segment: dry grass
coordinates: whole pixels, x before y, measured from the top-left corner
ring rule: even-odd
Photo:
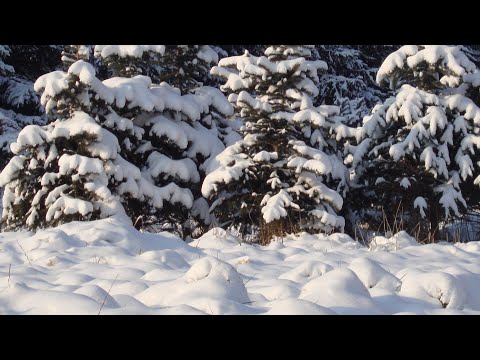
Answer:
[[[259,234],[259,244],[264,246],[269,244],[275,237],[283,238],[286,234],[295,233],[299,232],[299,229],[290,219],[284,218],[269,223],[265,223],[262,218]]]
[[[92,260],[93,263],[100,264],[108,264],[108,263],[105,257],[101,256],[100,257],[94,256],[94,258]]]
[[[386,238],[391,237],[400,232],[401,231],[405,231],[415,238],[419,244],[429,244],[439,241],[440,229],[440,224],[437,224],[433,229],[431,224],[425,219],[418,220],[416,224],[405,222],[404,209],[401,202],[400,202],[395,210],[395,214],[393,218],[388,217],[384,207],[382,205],[382,218],[380,223],[376,229],[371,229],[368,224],[356,224],[355,233],[355,238],[358,242],[358,233],[361,237],[361,239],[365,244],[365,234],[369,234],[367,244],[373,239],[374,234],[383,233]],[[373,234],[369,231],[376,230]]]
[[[113,287],[113,286],[119,275],[120,274],[117,274],[110,287],[102,303],[97,315],[101,315],[100,314],[103,308],[108,296],[109,296],[110,292]]]
[[[53,258],[49,260],[46,265],[50,267],[56,265],[57,263],[56,259]]]
[[[18,240],[16,240],[17,243],[21,249],[24,254],[30,265],[31,267],[32,265],[32,264],[27,254],[23,248]]]

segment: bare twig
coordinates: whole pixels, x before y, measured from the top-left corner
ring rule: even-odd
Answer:
[[[367,244],[366,238],[365,240],[363,232],[360,228],[358,224],[358,223],[357,221],[355,229],[359,228],[358,229],[358,230],[362,239],[363,244],[367,245],[365,244]]]
[[[100,315],[102,309],[110,292],[113,287],[113,286],[119,275],[120,274],[117,274],[110,287],[110,288],[107,293],[102,303],[98,313],[97,315]]]
[[[257,275],[257,273],[256,273],[250,277],[244,284],[245,285]]]
[[[200,240],[201,242],[202,237],[198,238],[198,240],[195,246],[197,249],[199,245]]]
[[[17,239],[16,241],[17,243],[23,252],[27,259],[30,265],[31,267],[32,265],[32,264],[28,256],[25,251]]]

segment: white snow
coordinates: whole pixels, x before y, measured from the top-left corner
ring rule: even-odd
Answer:
[[[406,189],[408,189],[411,185],[411,183],[408,178],[402,178],[402,180],[400,182],[400,186],[401,186]]]
[[[114,55],[121,57],[130,57],[141,58],[144,52],[154,52],[163,55],[165,51],[165,45],[96,45],[94,49],[94,57],[100,57],[105,58]]]
[[[444,243],[420,245],[403,232],[381,243],[380,237],[375,239],[379,247],[367,249],[344,234],[287,236],[264,247],[239,242],[232,234],[220,229],[213,229],[200,238],[188,244],[168,233],[141,233],[117,220],[107,219],[91,222],[74,222],[32,234],[28,232],[0,233],[0,314],[141,314],[457,314],[480,314],[480,242],[450,244]]]
[[[413,246],[417,246],[417,241],[407,233],[404,231],[402,231],[388,238],[383,236],[376,236],[370,241],[369,246],[370,251],[395,251],[406,247]]]
[[[261,211],[264,219],[267,224],[273,221],[287,216],[287,211],[284,209],[290,207],[297,209],[301,209],[298,205],[294,203],[292,198],[286,191],[282,189],[277,194],[273,196],[267,195],[262,199],[261,206],[263,206]]]
[[[61,214],[69,215],[78,213],[84,216],[92,212],[93,210],[93,205],[89,202],[78,199],[73,198],[69,196],[62,195],[50,206],[47,212],[46,217],[47,222],[53,219],[57,219]]]
[[[406,45],[389,55],[378,70],[376,80],[378,84],[388,80],[391,87],[395,81],[395,73],[399,70],[414,70],[419,68],[421,64],[425,64],[432,68],[437,67],[442,77],[439,79],[440,83],[450,86],[455,86],[459,85],[461,77],[468,74],[473,73],[476,67],[461,50],[460,46],[432,45],[423,45],[419,46],[413,45]]]
[[[277,160],[278,158],[278,154],[275,152],[260,151],[260,152],[256,154],[253,158],[253,161],[258,162],[264,161],[267,162],[271,160]]]
[[[60,158],[58,162],[59,168],[59,173],[62,175],[67,175],[75,172],[80,175],[84,175],[92,173],[95,174],[101,174],[103,170],[103,166],[102,162],[98,159],[82,156],[77,154],[73,155],[64,154]]]
[[[209,64],[214,63],[218,63],[218,55],[210,46],[206,45],[202,45],[199,50],[197,54],[197,57]]]
[[[177,160],[174,160],[164,155],[154,151],[147,159],[148,169],[148,173],[153,177],[163,177],[167,178],[170,176],[186,182],[190,181],[197,184],[200,180],[200,176],[197,170],[195,163],[189,158]]]
[[[424,210],[429,207],[428,206],[426,200],[422,197],[417,197],[414,202],[414,208],[418,208],[423,219],[426,215]]]

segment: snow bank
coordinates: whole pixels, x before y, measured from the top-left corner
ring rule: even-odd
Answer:
[[[264,247],[239,242],[232,234],[217,228],[188,244],[168,233],[153,234],[143,233],[114,219],[107,219],[90,222],[75,222],[35,233],[24,232],[0,233],[0,314],[123,314],[413,314],[480,314],[480,243],[415,245],[405,232],[389,238],[376,237],[377,247],[363,247],[345,234],[317,235],[302,234],[280,238]]]
[[[417,241],[407,233],[404,231],[402,231],[388,238],[381,236],[376,236],[370,241],[369,246],[371,251],[392,251],[401,249],[410,246],[414,246],[419,245]]]

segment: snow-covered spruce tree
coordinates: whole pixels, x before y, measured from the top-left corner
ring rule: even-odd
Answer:
[[[34,230],[76,220],[91,220],[106,217],[121,212],[121,205],[108,189],[108,177],[106,173],[106,166],[112,166],[111,161],[117,151],[118,144],[113,136],[104,130],[89,116],[83,112],[75,112],[69,119],[53,123],[46,126],[30,125],[22,130],[12,148],[15,155],[0,175],[0,185],[5,187],[3,202],[3,228],[11,230],[24,227]]]
[[[78,61],[69,68],[68,73],[57,71],[41,76],[35,84],[36,90],[42,93],[41,99],[52,123],[45,127],[31,126],[25,128],[12,148],[16,155],[10,162],[0,176],[0,185],[6,187],[3,212],[4,228],[11,229],[25,226],[32,229],[50,226],[73,220],[88,220],[115,215],[125,219],[123,205],[132,219],[152,208],[160,210],[165,202],[176,202],[189,205],[192,201],[190,196],[177,186],[157,187],[145,179],[140,170],[126,158],[135,156],[135,139],[140,139],[144,131],[131,118],[121,115],[136,116],[179,106],[178,99],[168,91],[164,94],[161,89],[153,88],[149,78],[142,76],[131,78],[112,78],[101,82],[95,75],[95,71],[91,65],[82,61]]]
[[[0,110],[3,115],[18,123],[21,128],[29,124],[43,122],[36,117],[43,117],[44,110],[39,101],[38,97],[33,88],[33,83],[40,75],[53,70],[60,64],[59,50],[57,46],[37,45],[30,46],[22,45],[0,45]]]
[[[209,45],[217,54],[219,60],[226,57],[242,55],[247,51],[252,55],[257,56],[263,56],[265,49],[269,46],[263,45],[226,45],[224,44],[220,45]],[[218,77],[209,74],[206,81],[204,85],[212,86],[218,89],[222,84],[222,79]]]
[[[205,177],[205,171],[211,160],[225,148],[224,144],[230,145],[241,138],[235,130],[235,126],[230,126],[240,123],[231,121],[228,117],[233,114],[233,109],[223,94],[216,88],[203,85],[209,82],[212,77],[210,73],[211,66],[218,64],[218,55],[209,45],[167,45],[164,54],[160,60],[161,71],[159,75],[159,80],[167,83],[179,90],[181,94],[198,100],[207,95],[217,100],[204,110],[199,121],[195,122],[188,118],[183,120],[192,126],[196,132],[210,139],[207,148],[192,152],[188,156],[196,164],[199,175],[199,182],[191,184],[189,187],[194,197],[194,204],[191,210],[185,216],[184,236],[199,235],[206,231],[212,220],[208,210],[209,206],[201,191],[201,185]]]
[[[124,211],[117,195],[125,195],[138,178],[133,170],[124,165],[125,161],[118,156],[119,146],[117,138],[99,125],[96,110],[101,102],[109,103],[125,101],[124,93],[128,90],[119,86],[109,88],[96,79],[94,69],[88,64],[80,60],[70,67],[68,73],[57,71],[44,75],[37,80],[34,88],[42,94],[42,102],[50,118],[50,124],[46,126],[29,125],[21,131],[16,142],[11,146],[14,156],[0,175],[0,186],[5,187],[3,202],[2,227],[9,230],[25,227],[33,230],[56,225],[74,220],[90,220],[107,217],[113,215],[124,216]]]
[[[360,124],[363,117],[367,115],[372,107],[383,100],[380,88],[375,82],[375,74],[377,69],[372,69],[369,65],[365,63],[361,50],[351,45],[317,45],[315,49],[318,54],[319,58],[324,60],[329,64],[328,69],[325,73],[321,75],[319,83],[319,95],[316,99],[317,104],[327,103],[339,106],[341,114],[349,125],[356,125]]]
[[[458,45],[462,48],[461,49],[469,59],[470,60],[478,67],[476,68],[480,67],[480,45]]]
[[[217,67],[212,67],[212,74],[222,77],[227,82],[220,88],[229,94],[229,100],[233,103],[238,115],[244,119],[246,124],[241,130],[243,139],[228,147],[216,158],[217,168],[208,174],[202,186],[202,193],[213,202],[211,208],[219,222],[226,226],[239,229],[243,234],[252,234],[260,243],[267,244],[273,236],[298,231],[320,231],[329,232],[343,229],[344,219],[336,214],[342,207],[343,200],[339,193],[345,191],[347,174],[341,158],[336,152],[336,135],[340,139],[350,131],[334,116],[339,109],[333,106],[313,107],[312,99],[318,95],[318,70],[324,70],[328,67],[324,61],[309,61],[310,47],[281,45],[269,47],[265,52],[266,56],[256,57],[248,54],[221,59]]]
[[[211,65],[218,63],[218,56],[216,52],[207,45],[166,45],[164,53],[160,60],[160,64],[161,70],[159,76],[159,82],[163,81],[179,89],[182,94],[188,93],[193,89],[201,86],[208,80]]]
[[[142,73],[155,74],[154,81],[167,80],[154,88],[165,103],[164,111],[155,111],[137,116],[134,120],[143,130],[142,139],[136,147],[135,156],[132,162],[142,169],[143,176],[156,186],[164,188],[175,186],[184,191],[189,201],[178,202],[179,197],[173,197],[161,207],[145,213],[144,224],[174,230],[184,237],[191,235],[195,228],[199,235],[210,222],[207,201],[201,196],[200,187],[208,161],[223,150],[224,146],[220,140],[222,134],[219,129],[219,125],[225,122],[225,118],[233,113],[232,107],[221,92],[217,89],[200,85],[208,68],[208,64],[217,60],[216,54],[207,46],[172,46],[142,45],[139,50],[130,46],[116,45],[96,45],[95,50],[96,58],[104,58],[111,70],[126,75],[120,64],[115,64],[113,59],[127,58],[120,63],[128,63],[131,69],[141,69]],[[156,58],[150,70],[143,62],[145,58]],[[145,55],[141,52],[153,52],[157,54]],[[135,63],[135,58],[140,60],[139,66]],[[195,69],[194,64],[199,64],[199,68]],[[173,85],[181,86],[181,90]],[[173,76],[174,72],[181,75]],[[130,70],[130,75],[135,74]]]
[[[68,71],[68,68],[74,63],[79,60],[87,61],[88,63],[91,58],[92,48],[88,45],[65,45],[62,53],[61,60],[63,64],[66,71]]]
[[[33,88],[33,81],[43,71],[50,71],[58,64],[59,60],[55,55],[58,49],[54,46],[42,45],[27,46],[23,45],[0,45],[0,172],[11,158],[10,144],[14,142],[20,130],[30,124],[44,124],[46,120],[43,109]],[[3,189],[0,189],[0,202],[2,197]]]
[[[350,208],[360,210],[361,221],[369,224],[372,230],[387,229],[397,223],[411,232],[418,232],[421,239],[437,237],[442,222],[461,216],[476,199],[464,196],[464,188],[474,189],[480,182],[480,107],[467,95],[480,84],[474,82],[476,67],[457,46],[419,46],[409,45],[401,48],[388,56],[378,71],[377,80],[378,84],[386,84],[396,91],[396,96],[388,99],[380,106],[375,107],[370,116],[365,117],[362,129],[363,139],[358,145],[350,147],[352,165],[356,170],[357,182],[361,186],[348,197],[351,201]]]
[[[181,95],[189,95],[188,98],[195,96],[201,97],[210,96],[218,97],[221,102],[223,94],[214,88],[202,85],[209,76],[210,67],[218,62],[218,56],[216,52],[206,45],[95,45],[95,57],[107,65],[110,73],[114,76],[130,77],[142,74],[148,74],[154,84],[159,84],[164,82],[177,89]],[[225,119],[225,115],[216,107],[223,109],[221,104],[217,101],[208,111],[203,111],[204,115],[200,120],[201,124],[210,129],[214,127],[222,140],[229,141],[229,132],[227,128],[229,124]],[[227,116],[231,113],[231,105],[228,106]],[[228,102],[223,101],[223,106]]]
[[[0,170],[5,166],[7,160],[8,148],[12,140],[13,134],[19,129],[14,122],[10,119],[0,114]],[[12,66],[5,63],[6,58],[10,55],[10,48],[4,45],[0,45],[0,78],[11,74],[15,72]]]
[[[398,50],[402,45],[351,45],[352,48],[360,51],[360,58],[368,67],[372,71],[376,74],[385,59],[392,53]]]
[[[109,71],[108,77],[126,77],[128,78],[139,75],[149,76],[153,83],[159,83],[158,78],[160,71],[160,60],[165,51],[165,45],[95,45],[94,50],[94,57],[100,60],[105,64]]]
[[[0,75],[3,76],[14,73],[14,68],[10,65],[6,63],[5,62],[9,55],[10,55],[11,51],[10,47],[6,45],[0,45]]]
[[[143,126],[147,123],[161,123],[152,130],[167,139],[162,145],[168,146],[180,142],[182,147],[194,143],[198,145],[187,149],[193,152],[208,149],[212,143],[205,134],[194,133],[192,129],[175,122],[177,117],[187,116],[192,119],[200,119],[203,111],[216,101],[213,96],[204,96],[198,99],[183,97],[173,88],[166,84],[153,86],[150,79],[144,76],[129,78],[116,77],[101,81],[95,75],[95,71],[91,65],[83,61],[78,61],[69,68],[68,73],[58,71],[47,74],[36,80],[36,90],[42,93],[42,100],[52,123],[45,127],[34,126],[25,128],[13,148],[16,155],[0,176],[0,184],[6,186],[3,216],[5,228],[12,229],[25,226],[32,229],[54,225],[73,220],[89,220],[114,215],[123,217],[124,209],[134,222],[141,215],[159,213],[166,218],[171,213],[167,207],[192,209],[194,199],[188,186],[182,187],[171,179],[178,178],[185,181],[198,175],[193,161],[187,158],[177,162],[151,150],[157,145],[143,139],[145,132]],[[159,176],[166,184],[154,184],[151,176]],[[196,139],[201,137],[206,142],[197,144]],[[134,164],[141,164],[143,172]],[[175,115],[170,119],[166,118],[170,113]]]
[[[221,45],[214,45],[214,48],[224,50],[218,52],[221,58],[232,56],[241,56],[247,51],[252,55],[256,56],[260,56],[264,55],[265,49],[269,46],[265,45],[227,45],[223,44]]]
[[[30,116],[41,116],[44,112],[37,96],[33,88],[33,82],[42,70],[51,71],[60,62],[53,60],[46,60],[42,53],[54,54],[51,47],[43,46],[32,46],[33,49],[28,49],[28,46],[20,45],[0,45],[0,108],[3,114],[13,120],[18,122],[20,127],[30,123],[35,123],[38,119],[35,118],[29,119],[24,118]]]
[[[19,123],[4,115],[0,112],[0,171],[7,164],[11,157],[10,150],[10,146],[15,140],[17,136],[21,129]]]
[[[8,58],[9,63],[13,65],[17,74],[33,82],[40,76],[53,70],[56,70],[61,64],[61,52],[63,49],[63,45],[9,45],[11,52],[9,59]]]
[[[213,94],[218,97],[223,97],[216,88],[209,86],[203,84],[211,82],[212,76],[210,73],[210,68],[218,63],[218,54],[209,45],[166,45],[165,52],[160,60],[160,65],[161,71],[159,75],[159,81],[163,81],[180,90],[181,95],[204,96],[206,93]],[[218,136],[225,144],[229,145],[240,139],[239,135],[235,130],[240,126],[226,117],[224,113],[220,111],[213,105],[200,120],[200,123]],[[231,115],[232,110],[230,106],[226,115]]]
[[[38,60],[43,56],[37,52],[45,51],[45,47],[35,46],[37,51],[25,51],[27,47],[18,45],[8,46],[4,45],[0,45],[0,171],[4,167],[11,157],[11,153],[9,149],[10,144],[14,141],[20,130],[27,125],[32,124],[44,124],[46,120],[43,109],[33,88],[33,80],[35,77],[35,66],[25,68],[24,64],[29,62],[31,57]],[[49,63],[53,67],[57,62],[53,61]],[[14,63],[16,67],[12,66]]]

